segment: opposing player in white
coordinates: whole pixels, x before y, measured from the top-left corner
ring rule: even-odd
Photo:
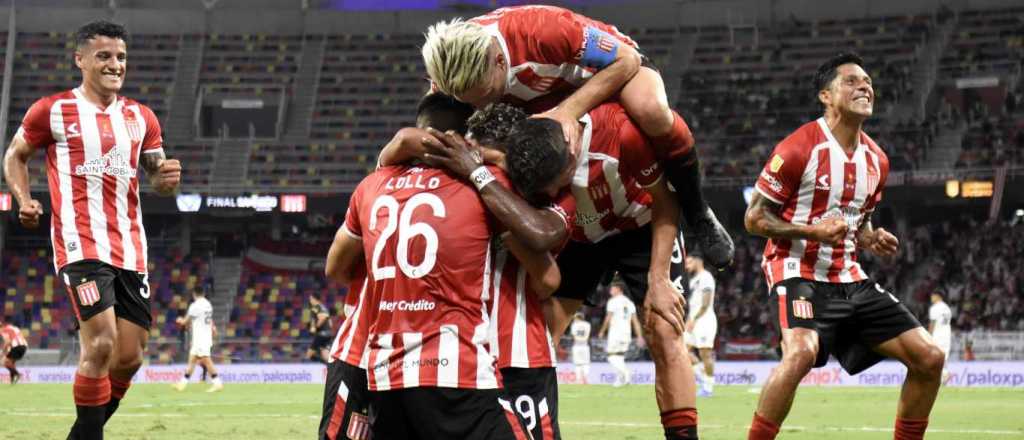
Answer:
[[[943,300],[942,295],[936,292],[931,295],[931,300],[932,304],[929,309],[929,330],[935,342],[944,354],[947,361],[948,360],[951,344],[952,331],[951,328],[952,312],[950,308]],[[947,383],[950,374],[947,368],[944,367],[942,373],[942,383]]]
[[[689,308],[685,338],[687,345],[697,349],[703,366],[695,364],[694,369],[700,388],[698,395],[707,397],[712,395],[714,383],[714,344],[717,331],[717,320],[714,310],[714,297],[716,282],[711,273],[704,269],[703,259],[700,255],[694,254],[686,257],[685,268],[690,277],[690,289]]]
[[[578,383],[586,384],[589,374],[591,359],[591,352],[589,342],[592,325],[586,320],[581,312],[577,312],[570,327],[570,331],[573,340],[572,355],[572,359],[575,369],[575,374],[578,379]]]
[[[212,317],[213,311],[211,303],[205,297],[205,293],[202,287],[198,286],[193,290],[193,303],[189,306],[186,316],[177,318],[176,323],[183,327],[190,325],[191,339],[191,345],[186,372],[180,380],[173,387],[180,392],[185,389],[197,363],[201,364],[211,378],[211,386],[206,392],[217,392],[224,388],[223,384],[212,361],[211,354],[212,344],[216,331]]]
[[[615,283],[609,289],[610,297],[606,306],[606,315],[599,333],[599,337],[604,337],[607,331],[607,346],[606,350],[608,362],[618,373],[613,386],[622,386],[630,383],[630,372],[625,362],[625,355],[633,338],[633,331],[638,335],[642,334],[637,316],[636,307],[623,293],[623,288],[621,284]]]

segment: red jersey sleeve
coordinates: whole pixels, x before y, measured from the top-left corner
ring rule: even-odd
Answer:
[[[495,19],[500,22],[499,28],[506,39],[518,42],[517,46],[525,47],[530,61],[557,65],[569,63],[597,69],[605,67],[614,61],[620,44],[633,44],[628,38],[615,31],[613,27],[562,8],[547,6],[526,6],[500,9],[491,14],[477,19],[478,22],[484,24]]]
[[[878,153],[878,180],[874,191],[865,204],[865,211],[869,213],[873,212],[877,205],[882,199],[883,190],[886,183],[889,170],[889,160],[885,154],[879,150]]]
[[[618,138],[620,145],[620,165],[625,173],[634,177],[641,186],[645,188],[655,185],[660,179],[662,175],[662,170],[646,137],[642,135],[633,123],[626,116],[618,128]]]
[[[53,101],[48,98],[43,98],[35,102],[26,113],[24,117],[19,131],[22,135],[23,139],[31,146],[36,148],[50,145],[55,143],[51,129],[50,117]]]
[[[808,158],[803,153],[803,149],[795,136],[790,136],[777,145],[770,158],[757,179],[756,188],[758,192],[775,203],[782,205],[798,191],[802,174]]]
[[[146,127],[146,132],[143,138],[142,151],[145,152],[161,149],[163,144],[162,135],[162,130],[159,121],[151,109],[144,105],[140,105],[142,114]]]

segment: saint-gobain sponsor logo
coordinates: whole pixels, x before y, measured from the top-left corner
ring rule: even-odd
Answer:
[[[384,311],[393,311],[397,310],[402,311],[430,311],[435,309],[436,303],[422,299],[413,302],[404,300],[398,301],[383,301],[379,303],[379,310]]]
[[[115,148],[102,157],[88,161],[81,165],[77,165],[74,171],[76,175],[83,176],[93,175],[98,176],[105,174],[117,177],[126,177],[133,178],[136,176],[137,170],[131,167],[127,156]]]

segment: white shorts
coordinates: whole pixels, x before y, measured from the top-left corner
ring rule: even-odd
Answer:
[[[572,361],[574,365],[587,365],[591,363],[591,354],[589,345],[574,345],[572,348]]]
[[[608,339],[606,348],[606,352],[610,354],[622,354],[627,352],[629,348],[630,344],[630,339]]]
[[[707,349],[714,348],[714,344],[717,331],[717,321],[698,321],[691,332],[686,333],[686,344],[701,349]]]
[[[212,343],[192,343],[190,351],[188,355],[198,357],[210,357],[212,347]]]

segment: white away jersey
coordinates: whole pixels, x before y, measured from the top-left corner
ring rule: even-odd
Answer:
[[[614,339],[619,340],[623,339],[628,340],[632,339],[631,329],[631,319],[636,313],[636,308],[633,302],[624,295],[619,295],[610,298],[606,305],[606,312],[611,318],[609,324],[608,335],[608,339]]]
[[[574,345],[587,345],[589,340],[592,326],[589,322],[582,320],[574,320],[571,325],[570,330],[573,339]]]
[[[714,296],[716,285],[715,280],[711,273],[706,270],[702,270],[690,279],[690,289],[691,295],[689,299],[689,308],[688,319],[693,319],[696,315],[703,305],[703,299],[705,291],[710,291],[711,296],[708,308],[700,318],[699,322],[712,321],[716,319],[714,311]]]
[[[205,298],[198,298],[188,308],[187,314],[191,319],[191,324],[190,328],[193,341],[212,341],[212,315],[213,311],[211,303]]]
[[[951,327],[952,313],[950,307],[944,302],[941,301],[930,306],[929,313],[929,320],[934,323],[933,337],[939,345],[945,344],[949,345],[951,337]]]

